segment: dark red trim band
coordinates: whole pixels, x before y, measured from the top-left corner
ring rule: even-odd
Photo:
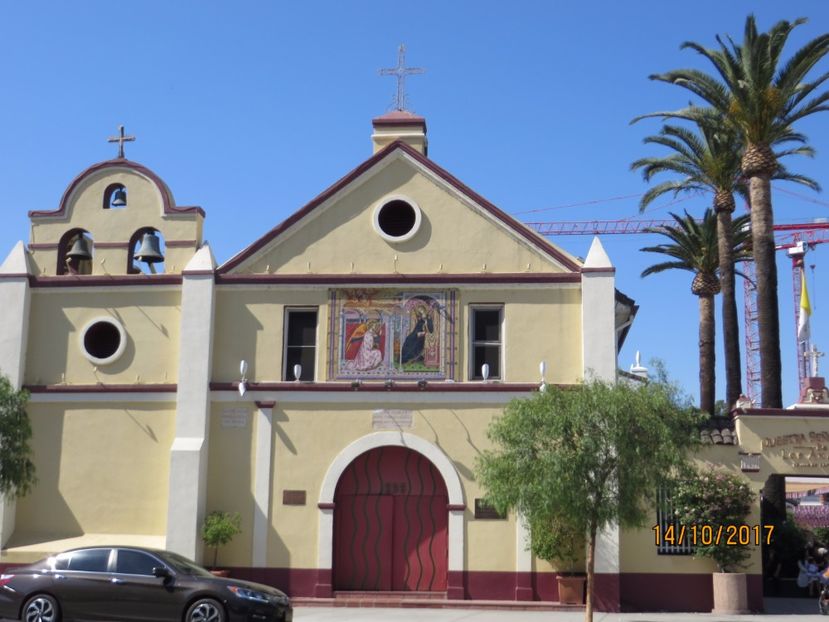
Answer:
[[[467,505],[463,504],[448,504],[447,507],[447,511],[465,511]]]
[[[172,204],[171,192],[163,180],[151,170],[141,164],[122,158],[117,158],[98,163],[91,166],[82,172],[69,184],[62,197],[57,210],[36,210],[28,212],[29,218],[59,218],[65,216],[68,199],[81,182],[90,175],[107,168],[125,168],[146,176],[154,183],[161,193],[165,215],[178,215],[197,214],[204,218],[206,214],[201,207],[193,206],[187,206],[177,207]]]
[[[321,502],[319,503],[318,504],[318,508],[323,510],[330,509],[334,509],[335,507],[335,503],[331,502]]]
[[[354,388],[350,381],[342,382],[277,382],[247,383],[247,392],[264,391],[295,392],[300,391],[331,392],[421,392],[450,393],[491,393],[514,392],[531,392],[538,391],[539,383],[490,383],[474,382],[462,383],[458,382],[450,383],[440,381],[430,382],[424,387],[419,387],[416,382],[409,382],[397,381],[390,387],[386,387],[383,381],[363,381],[358,388]],[[238,382],[210,382],[210,389],[214,391],[238,391]],[[563,387],[576,385],[556,385]]]
[[[42,276],[30,277],[31,287],[76,287],[99,286],[131,286],[154,285],[179,285],[183,282],[181,275],[173,274],[157,274],[153,275],[143,274],[130,275],[109,276],[103,275],[76,275]]]
[[[168,248],[195,248],[199,245],[197,240],[171,240],[169,241],[165,241],[165,246]]]
[[[774,416],[797,417],[801,418],[816,417],[829,417],[829,405],[825,408],[795,408],[791,409],[765,408],[753,408],[742,411],[737,410],[732,415],[735,420],[740,417]]]
[[[276,405],[276,401],[255,401],[257,408],[264,409],[272,409]]]
[[[577,273],[495,273],[449,274],[328,274],[281,275],[277,274],[223,274],[220,267],[216,280],[217,284],[283,284],[287,285],[318,284],[449,284],[501,283],[506,284],[579,283],[582,277]]]
[[[607,273],[612,274],[616,272],[616,268],[614,267],[604,268],[606,267],[598,267],[594,268],[581,268],[581,273]]]
[[[29,250],[56,250],[60,247],[58,243],[31,243],[27,245]]]
[[[159,392],[168,393],[175,393],[177,390],[177,384],[146,384],[138,385],[116,384],[98,384],[94,385],[25,385],[25,389],[31,393],[44,394],[58,394],[65,393],[69,394],[90,393],[155,393]]]
[[[93,248],[112,249],[125,249],[129,248],[129,242],[93,242]]]
[[[257,252],[268,243],[311,212],[340,190],[348,185],[396,150],[401,150],[460,192],[471,199],[522,237],[538,246],[557,260],[568,270],[579,272],[581,266],[575,262],[541,236],[507,214],[468,187],[459,180],[412,147],[398,139],[376,153],[321,193],[307,204],[284,221],[229,260],[219,268],[219,273],[226,274]],[[400,123],[396,119],[394,124]]]

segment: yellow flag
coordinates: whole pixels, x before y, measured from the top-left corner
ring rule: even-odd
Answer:
[[[810,337],[810,323],[811,307],[808,294],[806,282],[806,275],[801,267],[801,296],[799,314],[797,336],[799,341],[808,341]]]

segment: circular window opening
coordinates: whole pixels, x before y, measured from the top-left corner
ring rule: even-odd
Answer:
[[[421,216],[419,207],[411,201],[395,197],[383,203],[375,210],[374,219],[375,228],[384,239],[394,242],[406,241],[416,234],[420,224]]]
[[[90,322],[83,330],[81,336],[81,344],[84,355],[91,361],[97,364],[106,364],[115,361],[124,352],[126,337],[123,329],[118,323],[111,319],[100,318]]]

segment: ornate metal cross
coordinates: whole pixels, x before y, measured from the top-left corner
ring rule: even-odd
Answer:
[[[816,346],[812,343],[811,349],[805,352],[803,356],[809,360],[810,366],[810,377],[817,377],[819,370],[819,358],[824,356],[823,352],[818,351]]]
[[[397,90],[394,102],[394,109],[400,111],[406,110],[405,79],[407,75],[423,74],[426,69],[415,67],[405,67],[405,53],[406,49],[404,44],[400,44],[398,51],[398,63],[396,67],[392,68],[384,68],[379,70],[379,74],[383,76],[391,75],[397,77]]]
[[[120,135],[115,137],[109,137],[107,141],[111,143],[118,142],[119,144],[119,151],[118,158],[125,158],[124,151],[124,142],[131,142],[136,140],[135,136],[125,136],[125,130],[123,125],[119,125],[118,127]]]

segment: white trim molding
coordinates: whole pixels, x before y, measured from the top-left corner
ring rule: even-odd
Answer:
[[[417,233],[421,225],[422,219],[422,213],[418,204],[411,198],[407,196],[398,194],[392,194],[384,197],[376,203],[372,213],[372,224],[375,231],[382,239],[392,244],[405,242],[413,238]],[[393,236],[383,231],[379,221],[380,213],[385,206],[394,201],[402,202],[410,206],[413,210],[415,219],[412,228],[404,234],[399,236]]]
[[[404,432],[389,431],[372,433],[356,440],[342,450],[331,463],[322,482],[319,499],[320,504],[318,546],[318,569],[333,569],[333,507],[335,490],[341,476],[348,466],[360,455],[372,449],[388,446],[405,447],[419,453],[429,460],[441,474],[447,489],[449,505],[459,507],[464,505],[463,489],[457,472],[452,462],[441,449],[434,444],[418,436]],[[464,511],[453,510],[449,512],[448,529],[448,571],[462,571],[464,560]]]
[[[115,318],[111,316],[98,316],[88,321],[81,330],[78,337],[78,343],[81,351],[85,358],[95,365],[106,365],[117,361],[123,354],[126,348],[127,335],[122,324]],[[86,347],[86,335],[91,328],[100,323],[107,323],[114,327],[117,331],[119,335],[119,344],[113,353],[106,357],[100,358],[95,356],[88,351]]]
[[[253,532],[252,537],[252,566],[263,568],[267,566],[268,535],[270,523],[270,511],[271,505],[273,448],[272,427],[273,406],[259,406],[256,413],[255,452],[254,481],[253,487],[254,497]]]

